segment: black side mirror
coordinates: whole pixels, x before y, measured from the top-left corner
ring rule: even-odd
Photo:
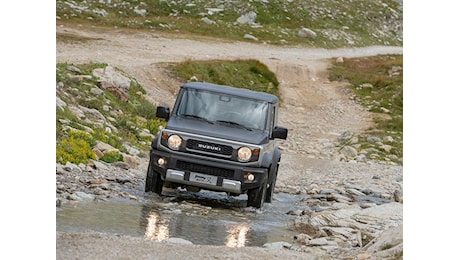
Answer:
[[[166,121],[169,120],[170,115],[170,111],[169,107],[159,106],[158,105],[156,112],[156,117],[158,118],[162,118],[166,120]]]
[[[285,139],[283,140],[287,139],[288,129],[284,127],[279,126],[275,126],[272,132],[272,138]]]

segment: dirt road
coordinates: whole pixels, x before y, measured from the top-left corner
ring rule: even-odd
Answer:
[[[175,35],[119,29],[90,28],[58,23],[56,27],[57,36],[67,39],[84,39],[84,41],[58,40],[56,44],[56,62],[79,63],[100,62],[120,68],[137,79],[146,90],[149,99],[156,104],[172,105],[180,83],[169,76],[161,67],[161,63],[189,60],[226,59],[257,59],[266,64],[278,77],[283,105],[280,111],[280,124],[289,128],[288,140],[282,142],[283,155],[278,182],[279,187],[296,185],[300,189],[315,185],[326,187],[351,179],[364,185],[368,176],[364,173],[380,172],[389,178],[382,181],[382,186],[394,192],[393,181],[394,176],[402,173],[402,166],[396,169],[378,165],[353,165],[336,160],[337,149],[333,144],[339,135],[345,131],[360,132],[372,124],[371,115],[361,107],[349,99],[349,93],[344,83],[330,82],[326,76],[328,66],[335,57],[358,57],[382,54],[402,54],[402,47],[390,47],[376,46],[364,48],[327,50],[323,49],[308,49],[297,47],[284,47],[238,42],[225,42],[207,38],[188,37],[188,35]],[[58,235],[58,255],[67,256],[68,249],[73,247],[72,241],[79,239],[68,235]],[[206,247],[197,247],[185,250],[183,256],[202,259]],[[305,253],[288,252],[287,256],[279,252],[268,252],[266,256],[270,258],[289,256],[303,258]],[[229,259],[246,258],[252,254],[249,248],[237,255],[229,251]],[[215,256],[219,256],[219,250],[231,250],[222,248],[217,250]],[[206,256],[212,257],[214,248]],[[123,241],[115,238],[117,244]],[[104,248],[95,250],[102,253]],[[139,252],[133,258],[139,258]]]

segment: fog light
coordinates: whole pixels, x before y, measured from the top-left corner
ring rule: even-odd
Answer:
[[[159,166],[164,166],[166,164],[166,160],[163,158],[159,158],[157,162]]]
[[[253,174],[249,173],[248,172],[245,176],[245,179],[249,181],[253,181],[255,178],[255,176]]]

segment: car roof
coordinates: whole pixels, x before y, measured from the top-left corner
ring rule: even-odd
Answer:
[[[221,93],[236,96],[244,97],[252,99],[261,100],[271,103],[278,103],[280,99],[276,96],[268,93],[249,90],[250,89],[238,88],[224,85],[220,85],[204,82],[188,82],[181,86],[184,88],[197,89],[202,90]]]

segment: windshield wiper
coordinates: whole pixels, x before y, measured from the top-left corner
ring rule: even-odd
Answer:
[[[232,125],[237,126],[241,128],[243,128],[249,131],[252,131],[252,129],[236,122],[223,120],[218,120],[215,122],[228,124]]]
[[[186,117],[190,117],[202,120],[207,122],[211,124],[215,124],[211,121],[210,121],[207,119],[203,117],[197,115],[189,114],[181,114],[180,116]]]

